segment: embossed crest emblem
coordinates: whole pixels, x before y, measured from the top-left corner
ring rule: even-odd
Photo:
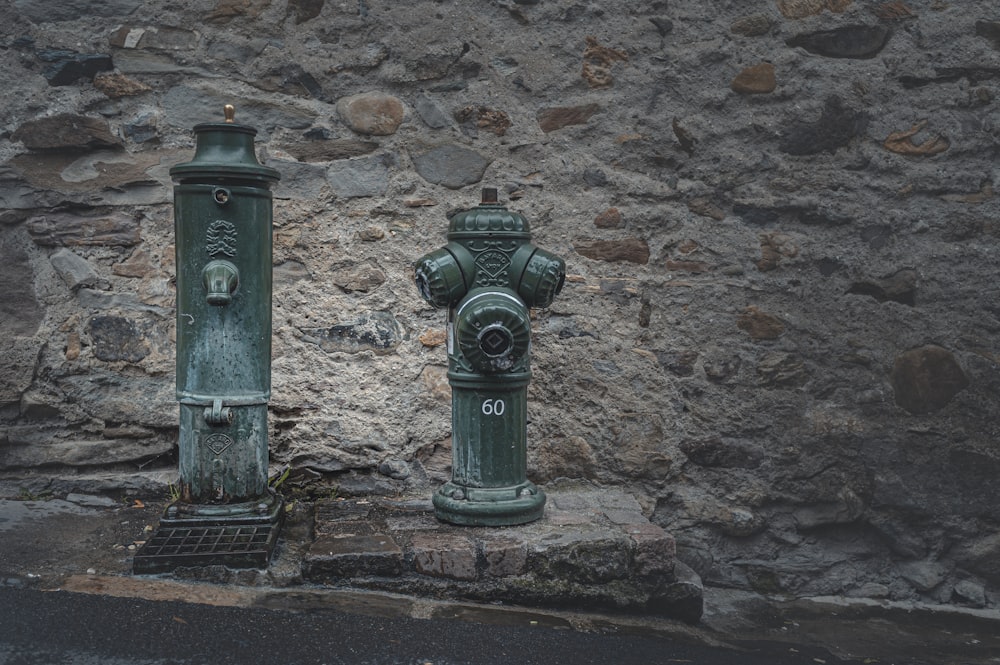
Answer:
[[[224,220],[216,220],[209,225],[206,234],[206,250],[210,257],[215,257],[221,254],[231,258],[236,256],[236,240],[237,230],[235,225],[228,221]]]
[[[479,255],[476,260],[477,266],[493,279],[498,276],[509,267],[510,261],[507,255],[500,251],[496,250],[489,250]]]
[[[211,452],[220,457],[222,453],[234,443],[234,439],[227,435],[226,434],[216,433],[205,438],[204,442]]]

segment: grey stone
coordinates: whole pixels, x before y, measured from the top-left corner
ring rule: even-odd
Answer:
[[[174,386],[155,377],[126,375],[107,370],[93,369],[89,374],[59,378],[58,385],[70,402],[91,418],[110,423],[131,423],[155,429],[172,429],[177,427],[177,407]],[[109,445],[127,448],[136,444],[123,439],[109,440]]]
[[[173,442],[160,439],[154,439],[140,442],[128,439],[102,439],[94,440],[60,441],[28,446],[0,446],[0,463],[6,468],[17,468],[24,469],[50,466],[91,467],[148,461],[169,453],[173,446]]]
[[[961,580],[955,584],[954,590],[954,594],[960,601],[973,607],[981,608],[986,606],[986,592],[985,588],[982,584],[969,580]]]
[[[109,497],[97,495],[74,493],[70,493],[66,495],[65,500],[69,502],[83,507],[98,508],[115,507],[122,504]]]
[[[414,103],[414,107],[418,115],[427,126],[433,129],[441,129],[452,126],[454,124],[449,114],[443,111],[434,99],[425,94],[420,94],[416,99]]]
[[[122,25],[109,36],[109,43],[117,48],[132,49],[147,49],[177,51],[188,51],[197,47],[200,41],[199,33],[193,30],[176,27],[164,26],[154,26],[142,27],[134,25]]]
[[[961,566],[988,581],[994,584],[1000,584],[1000,533],[993,533],[977,537],[961,547],[957,560]]]
[[[925,592],[932,590],[944,581],[948,573],[948,569],[940,563],[933,561],[919,561],[901,564],[899,567],[901,576],[913,585],[918,591]]]
[[[72,51],[52,50],[44,50],[37,53],[38,58],[44,62],[50,63],[43,73],[50,86],[64,86],[71,85],[82,79],[92,80],[97,73],[113,70],[112,57],[107,54],[83,54]]]
[[[95,357],[106,362],[121,361],[136,363],[140,361],[150,353],[150,347],[144,336],[133,321],[124,317],[112,316],[98,316],[91,318],[87,325],[87,331],[90,337]]]
[[[77,299],[82,309],[105,310],[127,310],[147,312],[155,314],[161,317],[167,317],[173,314],[173,310],[162,306],[143,302],[136,293],[118,293],[98,291],[87,288],[82,288],[78,291]]]
[[[448,144],[413,157],[413,162],[418,174],[425,180],[433,184],[439,184],[450,189],[458,189],[481,181],[491,161],[477,152],[455,145]]]
[[[885,47],[891,35],[891,31],[883,25],[866,26],[862,25],[850,25],[838,28],[793,36],[786,41],[787,45],[793,47],[800,47],[812,53],[833,58],[873,58]]]
[[[807,122],[797,121],[792,123],[780,144],[780,150],[791,155],[814,155],[823,152],[835,153],[847,145],[864,131],[868,120],[866,114],[854,110],[844,105],[838,97],[832,96],[827,99],[819,119],[815,122]]]
[[[590,527],[554,534],[542,542],[529,541],[528,559],[527,566],[531,572],[543,578],[554,579],[568,579],[587,584],[603,583],[627,577],[630,563],[629,550],[625,536],[617,530]]]
[[[281,173],[281,179],[273,188],[275,199],[286,199],[304,201],[314,201],[323,199],[324,189],[329,186],[327,168],[321,165],[270,159],[265,164],[276,169]]]
[[[73,21],[85,16],[114,17],[123,17],[129,15],[142,5],[142,0],[63,0],[54,4],[45,0],[12,0],[12,4],[15,10],[36,23]]]
[[[352,322],[336,324],[327,328],[308,328],[301,329],[309,341],[316,343],[325,351],[329,353],[339,352],[356,353],[363,351],[373,351],[377,354],[391,353],[402,341],[404,331],[400,323],[390,312],[383,311],[367,312]]]
[[[82,287],[92,287],[107,291],[110,287],[110,282],[100,276],[94,266],[84,258],[66,248],[62,248],[50,256],[50,261],[55,269],[66,284],[71,290],[75,291]]]
[[[39,359],[39,355],[44,345],[44,340],[37,340],[31,337],[23,337],[10,333],[9,328],[4,334],[5,343],[4,351],[0,356],[0,407],[17,405],[20,401],[23,394],[31,385]],[[0,330],[9,325],[14,320],[12,316],[4,316],[0,326]]]
[[[667,585],[648,602],[651,610],[660,612],[692,624],[696,623],[701,619],[704,609],[702,595],[702,583],[700,577],[691,569],[680,562],[676,562],[674,571],[677,580]]]
[[[390,167],[396,161],[389,155],[380,155],[375,156],[336,161],[327,168],[327,180],[334,194],[340,198],[348,198],[371,197],[383,195],[387,190],[389,185]]]
[[[380,462],[378,470],[382,474],[398,480],[403,480],[413,475],[409,465],[405,460],[395,459]]]
[[[0,255],[3,259],[0,263],[0,335],[9,340],[14,337],[31,337],[35,335],[45,315],[45,309],[36,294],[34,274],[30,258],[24,247],[23,232],[19,233],[14,230],[0,229]]]
[[[896,403],[911,413],[917,414],[937,411],[945,406],[959,393],[969,387],[969,379],[951,352],[935,345],[928,345],[904,352],[895,359],[891,373],[891,377]]]

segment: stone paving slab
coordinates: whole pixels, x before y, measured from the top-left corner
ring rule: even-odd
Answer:
[[[372,589],[439,598],[518,603],[523,605],[597,607],[660,615],[695,622],[702,614],[702,589],[700,578],[675,558],[676,549],[673,537],[644,517],[637,500],[623,491],[582,484],[546,488],[549,499],[543,519],[517,527],[467,527],[448,524],[435,519],[430,498],[401,500],[378,498],[331,499],[317,502],[314,514],[314,540],[302,559],[303,580],[331,587]]]

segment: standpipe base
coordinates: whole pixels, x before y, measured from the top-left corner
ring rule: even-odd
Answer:
[[[199,505],[176,502],[167,507],[156,531],[136,553],[132,566],[133,574],[151,574],[169,572],[182,567],[221,565],[231,568],[267,568],[284,520],[284,502],[280,496],[270,495],[253,502],[223,505]]]
[[[542,517],[546,500],[545,493],[531,482],[527,481],[516,486],[497,488],[475,488],[465,487],[452,482],[445,483],[432,497],[436,518],[452,524],[468,526],[511,526],[529,523]]]

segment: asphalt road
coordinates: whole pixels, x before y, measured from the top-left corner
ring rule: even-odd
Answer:
[[[843,663],[816,649],[789,650],[788,645],[756,645],[752,653],[678,643],[651,636],[580,632],[537,625],[511,626],[452,620],[370,616],[328,609],[300,611],[193,604],[0,586],[0,665],[180,665],[185,664],[240,665],[384,664],[417,665],[528,665],[535,662],[550,665],[689,663],[697,665],[807,665]]]

